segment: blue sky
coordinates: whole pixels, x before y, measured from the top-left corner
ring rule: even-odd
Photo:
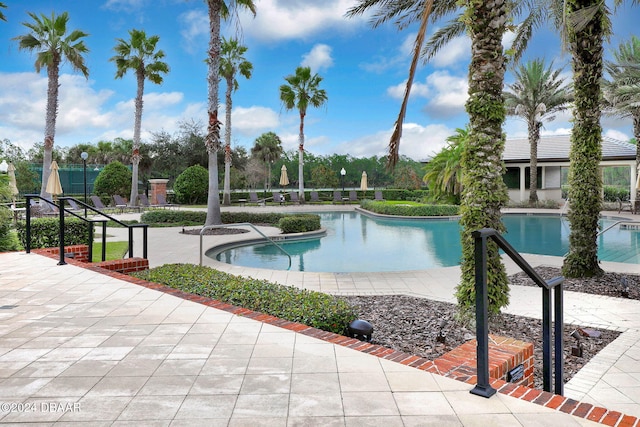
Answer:
[[[0,139],[8,139],[26,149],[43,140],[46,97],[46,72],[34,73],[34,55],[19,50],[13,38],[28,31],[21,23],[30,20],[26,12],[50,14],[67,11],[70,16],[70,28],[87,32],[89,80],[64,65],[61,71],[60,103],[56,132],[56,146],[66,146],[121,137],[131,139],[133,134],[133,100],[136,88],[134,76],[130,73],[122,79],[115,80],[115,65],[109,61],[117,38],[128,38],[128,30],[135,28],[160,37],[159,48],[164,50],[171,69],[161,86],[146,82],[142,128],[144,140],[149,141],[152,133],[159,131],[176,132],[180,122],[194,120],[205,124],[207,91],[205,58],[208,40],[208,22],[205,2],[200,0],[5,0],[7,22],[0,22]],[[367,16],[348,20],[343,16],[356,0],[256,0],[257,17],[241,14],[242,39],[248,50],[245,56],[254,66],[252,79],[238,78],[240,87],[233,97],[232,120],[232,144],[249,148],[260,134],[271,131],[279,135],[286,150],[297,148],[298,112],[284,110],[279,99],[279,87],[298,65],[307,65],[324,78],[321,87],[327,91],[328,101],[325,107],[309,110],[305,123],[306,149],[316,155],[339,153],[358,157],[384,154],[399,109],[416,28],[399,32],[392,26],[371,29]],[[431,63],[421,66],[416,77],[399,152],[417,160],[426,158],[445,145],[445,138],[466,123],[465,107],[470,41],[464,37],[453,41]],[[534,40],[525,58],[543,57],[557,66],[564,66],[565,75],[570,78],[570,56],[562,51],[558,38],[548,32],[542,32]],[[630,38],[640,16],[640,8],[620,8],[614,19],[614,35],[606,49]],[[604,134],[627,141],[632,135],[631,121],[603,117]],[[559,134],[571,132],[570,113],[558,115],[555,121],[545,124],[543,134]],[[508,136],[526,136],[526,124],[510,117],[504,127]],[[227,37],[237,35],[237,25],[222,26]],[[220,117],[224,117],[224,81],[220,86]],[[506,82],[514,81],[508,72]]]

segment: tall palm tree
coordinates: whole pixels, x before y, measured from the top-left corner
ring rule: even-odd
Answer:
[[[573,100],[571,88],[566,85],[564,79],[559,77],[562,69],[553,70],[553,64],[546,68],[543,60],[537,59],[517,67],[514,71],[516,79],[515,83],[508,85],[508,89],[504,94],[507,111],[508,115],[521,116],[527,123],[530,148],[530,190],[529,203],[534,204],[538,202],[537,189],[537,154],[541,128],[543,120],[550,121],[554,119],[557,112],[564,111]]]
[[[238,89],[239,85],[235,75],[238,73],[248,79],[251,77],[253,67],[252,63],[246,60],[243,55],[245,54],[248,48],[240,44],[237,39],[227,39],[223,37],[222,39],[220,65],[220,74],[225,80],[227,85],[226,92],[226,103],[225,142],[225,169],[223,195],[223,205],[228,206],[231,204],[230,199],[230,179],[231,157],[231,122],[232,100],[232,92]]]
[[[205,0],[208,7],[209,27],[209,38],[207,63],[208,67],[207,79],[208,85],[208,118],[207,133],[205,140],[208,156],[208,170],[209,174],[208,193],[207,214],[204,225],[221,224],[220,200],[219,191],[217,155],[220,148],[220,122],[218,118],[219,89],[221,41],[220,35],[221,19],[228,18],[241,7],[250,11],[255,17],[256,7],[253,0],[228,0],[228,4],[221,0]]]
[[[39,16],[33,13],[28,13],[34,22],[24,22],[23,25],[29,29],[29,33],[15,37],[14,40],[18,40],[20,50],[27,50],[36,53],[35,69],[37,73],[43,68],[47,69],[48,82],[44,142],[44,149],[42,178],[40,196],[48,199],[51,195],[46,190],[46,185],[50,172],[55,135],[56,122],[58,110],[59,76],[60,65],[65,61],[69,63],[74,71],[80,71],[87,79],[89,73],[83,55],[89,51],[83,40],[88,34],[80,30],[66,31],[69,18],[68,13],[64,12],[57,17],[53,11],[50,18],[43,14]]]
[[[425,173],[423,180],[428,183],[430,192],[436,200],[442,197],[459,197],[462,192],[462,175],[461,160],[463,152],[469,136],[469,130],[467,126],[466,128],[457,128],[455,134],[450,136],[446,139],[449,144],[434,156],[426,165],[424,169]]]
[[[284,151],[283,150],[280,138],[273,132],[267,132],[259,136],[255,141],[254,147],[251,148],[251,155],[257,158],[264,162],[266,171],[265,176],[265,189],[267,188],[267,184],[270,183],[271,177],[271,167],[272,163],[280,159]]]
[[[280,98],[287,110],[298,109],[300,120],[298,141],[299,139],[298,158],[299,164],[298,168],[299,198],[301,202],[304,202],[304,180],[303,176],[304,166],[304,120],[309,106],[315,107],[319,107],[325,104],[328,98],[325,90],[319,88],[323,78],[316,73],[312,75],[310,67],[296,67],[295,74],[284,77],[287,83],[280,86]]]
[[[633,130],[636,141],[640,140],[640,39],[633,35],[630,41],[620,44],[618,50],[613,52],[615,61],[605,61],[605,68],[609,78],[603,81],[603,91],[605,103],[605,114],[609,114],[624,118],[631,118],[633,122]],[[636,188],[636,195],[629,198],[636,200],[635,212],[640,208],[640,188]],[[640,150],[636,149],[636,170],[640,171]]]
[[[462,244],[463,252],[461,282],[457,289],[458,305],[464,312],[475,306],[474,242],[471,232],[481,228],[493,228],[500,232],[504,231],[500,210],[508,200],[507,190],[502,178],[504,167],[501,156],[504,149],[504,137],[502,127],[506,114],[502,92],[506,64],[501,41],[513,2],[506,0],[487,2],[483,0],[465,0],[464,13],[459,17],[464,29],[470,34],[472,43],[472,55],[469,70],[469,96],[466,106],[469,117],[469,133],[468,142],[462,156],[463,190],[461,205]],[[423,44],[427,25],[433,9],[434,18],[458,10],[459,2],[448,0],[443,1],[425,0],[390,2],[383,0],[361,0],[359,5],[349,10],[348,15],[355,16],[379,5],[378,12],[374,13],[374,26],[396,17],[399,26],[403,29],[407,22],[420,20],[404,99],[389,146],[389,161],[392,166],[397,161],[403,120],[418,59],[423,51]],[[501,261],[497,246],[489,242],[487,256],[488,276],[489,310],[495,313],[508,304],[508,289],[506,271]]]
[[[140,137],[143,106],[144,84],[146,80],[158,85],[163,82],[163,75],[169,72],[169,65],[161,60],[166,56],[162,50],[155,50],[160,37],[156,35],[148,37],[143,30],[133,29],[129,31],[130,40],[118,39],[114,50],[117,54],[109,60],[115,63],[117,68],[115,78],[122,78],[130,69],[135,73],[137,84],[137,91],[135,101],[135,112],[133,142],[131,161],[133,166],[131,191],[129,201],[130,206],[136,206],[138,197],[138,167],[141,159],[140,150]]]
[[[6,18],[3,12],[0,10],[0,20],[5,21],[6,21]],[[2,9],[7,8],[6,4],[4,2],[0,2],[0,9]]]

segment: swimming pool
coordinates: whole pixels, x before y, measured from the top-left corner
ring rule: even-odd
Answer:
[[[461,257],[460,228],[457,220],[438,219],[432,220],[384,219],[372,217],[355,212],[320,213],[322,227],[327,229],[327,236],[302,241],[278,242],[292,257],[291,270],[317,272],[373,272],[418,270],[458,265]],[[558,256],[564,256],[568,251],[569,223],[565,217],[537,215],[505,215],[503,219],[508,231],[504,238],[520,252]],[[219,253],[208,251],[207,255],[223,262],[250,267],[284,270],[288,269],[288,258],[273,244],[254,244],[227,249]],[[640,231],[622,230],[617,226],[598,237],[599,255],[600,260],[640,264]],[[600,221],[604,228],[615,223],[610,219]]]

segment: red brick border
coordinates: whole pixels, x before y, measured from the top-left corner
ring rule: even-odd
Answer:
[[[380,358],[396,362],[435,374],[441,375],[464,382],[475,385],[477,381],[475,369],[470,366],[456,366],[447,362],[446,355],[434,361],[421,357],[397,351],[381,346],[310,327],[306,325],[289,321],[208,298],[185,292],[159,284],[132,277],[115,271],[107,270],[95,264],[79,262],[75,259],[68,259],[67,262],[117,279],[170,294],[174,296],[268,324],[276,326],[348,348],[370,354]],[[610,426],[623,427],[640,427],[640,421],[638,417],[626,415],[619,412],[581,402],[562,396],[512,383],[499,379],[491,378],[491,385],[500,393],[531,402],[535,404]],[[51,253],[38,252],[52,258],[58,258]],[[444,362],[439,361],[444,358]]]

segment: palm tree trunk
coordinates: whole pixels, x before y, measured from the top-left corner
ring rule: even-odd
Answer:
[[[633,122],[634,136],[636,140],[636,175],[637,173],[636,183],[640,181],[640,120],[640,108],[636,108],[633,113]],[[634,212],[639,213],[640,211],[640,186],[635,187],[635,197],[630,197],[631,199],[635,199]]]
[[[43,152],[42,179],[40,196],[44,198],[51,199],[51,194],[46,192],[46,187],[48,179],[50,175],[50,170],[54,145],[58,103],[59,75],[59,61],[55,61],[47,69],[48,78],[47,99],[44,143]]]
[[[538,146],[540,135],[541,122],[536,121],[528,123],[528,129],[530,145],[530,187],[529,203],[534,206],[538,201],[537,188],[537,158]]]
[[[231,206],[230,193],[230,178],[231,156],[231,120],[232,100],[233,78],[228,76],[227,80],[226,99],[226,109],[225,113],[226,118],[225,127],[225,165],[223,191],[223,206]]]
[[[571,139],[570,164],[568,181],[569,187],[570,208],[568,213],[571,229],[569,240],[569,253],[564,262],[563,274],[568,277],[590,277],[602,274],[597,255],[597,237],[602,200],[602,179],[599,168],[601,157],[601,148],[600,101],[601,89],[603,44],[602,9],[595,14],[586,26],[579,31],[569,28],[570,46],[572,56],[575,102],[573,113],[574,123]],[[597,6],[600,0],[567,0],[567,14],[569,18],[577,11],[589,6]]]
[[[299,184],[299,197],[300,203],[304,203],[305,199],[304,194],[304,179],[303,175],[304,171],[304,120],[305,114],[302,112],[300,112],[299,142],[299,154],[298,152],[299,160],[299,168],[298,172]]]
[[[135,102],[135,114],[134,125],[133,146],[133,150],[131,159],[132,163],[132,179],[129,203],[130,206],[137,206],[138,192],[138,185],[139,165],[141,157],[139,152],[141,135],[141,123],[143,107],[144,79],[145,81],[144,68],[139,68],[136,73],[137,83],[137,92]]]
[[[220,54],[220,34],[221,4],[222,0],[207,0],[208,4],[210,31],[210,35],[208,55],[208,73],[207,77],[208,85],[208,122],[207,133],[205,140],[208,156],[209,181],[207,211],[205,225],[221,224],[220,199],[219,192],[218,175],[217,154],[220,147],[220,122],[218,118],[219,60]]]
[[[507,190],[502,178],[504,171],[502,156],[504,148],[504,136],[502,128],[506,113],[502,96],[505,68],[505,60],[501,43],[507,17],[507,6],[505,0],[467,0],[467,27],[472,35],[472,55],[469,71],[469,97],[466,106],[470,122],[469,138],[462,155],[463,175],[463,191],[461,207],[462,243],[462,278],[457,290],[458,305],[465,311],[475,307],[475,268],[473,231],[487,227],[503,232],[505,228],[501,221],[501,208],[508,200]],[[489,306],[490,312],[497,313],[508,304],[508,288],[506,272],[500,258],[498,247],[489,241],[487,254]]]

